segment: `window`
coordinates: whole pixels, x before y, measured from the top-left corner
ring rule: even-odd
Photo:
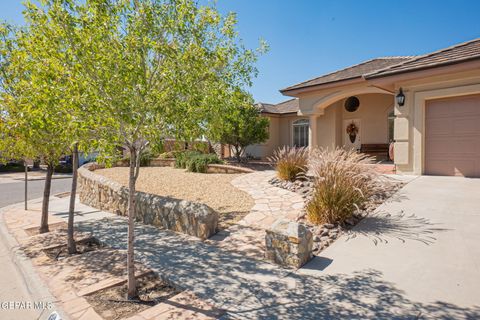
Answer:
[[[394,140],[394,121],[395,117],[393,109],[388,115],[388,141],[391,142]]]
[[[301,119],[293,122],[293,142],[294,146],[299,147],[304,147],[308,146],[309,128],[309,120],[305,119]]]

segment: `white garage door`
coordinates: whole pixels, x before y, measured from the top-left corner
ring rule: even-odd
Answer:
[[[460,97],[428,101],[426,105],[425,116],[425,174],[473,177],[480,177],[480,94]]]

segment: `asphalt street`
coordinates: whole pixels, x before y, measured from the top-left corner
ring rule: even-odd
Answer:
[[[8,205],[13,204],[24,201],[24,181],[13,182],[12,183],[10,179],[7,183],[2,183],[2,179],[0,177],[0,208]],[[44,183],[46,182],[43,180],[28,181],[28,198],[29,200],[42,197],[43,195]],[[63,192],[69,191],[71,187],[71,178],[64,178],[60,179],[53,179],[52,182],[51,195]]]

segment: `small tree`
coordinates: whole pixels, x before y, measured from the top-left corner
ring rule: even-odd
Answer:
[[[2,38],[0,56],[0,71],[2,71],[2,97],[5,108],[3,113],[6,120],[4,130],[8,130],[10,139],[4,141],[5,150],[23,157],[40,157],[48,167],[46,176],[42,212],[41,232],[48,232],[48,206],[53,168],[61,156],[69,153],[73,155],[73,173],[69,211],[67,245],[70,255],[76,252],[73,227],[76,192],[78,160],[78,151],[91,151],[96,144],[91,142],[102,122],[103,117],[96,117],[94,105],[80,73],[77,46],[79,45],[75,30],[79,24],[78,16],[73,15],[73,2],[66,0],[62,1],[50,0],[41,2],[40,6],[27,2],[24,14],[26,26],[16,30],[5,24],[1,30]]]
[[[48,61],[47,65],[58,65],[57,72],[61,77],[61,82],[57,84],[57,88],[62,91],[64,98],[63,103],[56,106],[59,110],[65,110],[69,115],[64,125],[63,131],[65,138],[69,143],[69,149],[72,156],[72,179],[69,208],[67,239],[67,248],[70,255],[76,253],[76,246],[74,238],[74,218],[79,162],[79,151],[86,152],[93,151],[96,145],[95,140],[98,135],[98,131],[102,130],[102,116],[96,113],[97,109],[87,83],[80,71],[80,52],[77,48],[82,45],[77,31],[81,26],[80,16],[75,13],[75,4],[68,0],[44,0],[41,6],[36,6],[32,4],[27,5],[26,15],[29,16],[38,37],[43,36],[43,47],[40,48],[41,52],[49,52],[48,56],[41,56],[42,61]]]
[[[193,0],[165,0],[135,1],[92,0],[71,9],[79,14],[78,38],[83,42],[78,48],[82,75],[86,78],[99,112],[108,125],[102,132],[102,145],[111,148],[121,145],[127,148],[130,154],[128,206],[128,246],[127,255],[128,287],[127,298],[133,298],[137,295],[134,272],[134,230],[136,182],[140,172],[140,157],[150,141],[156,141],[166,136],[174,136],[188,141],[199,136],[204,131],[209,120],[225,114],[230,95],[251,82],[250,77],[257,70],[252,66],[257,54],[240,46],[234,28],[236,21],[234,14],[222,17],[214,7],[198,7]]]
[[[231,108],[232,110],[212,123],[210,132],[212,139],[224,144],[233,145],[235,157],[239,163],[242,155],[247,146],[254,144],[265,142],[269,137],[268,127],[269,125],[269,119],[260,115],[258,109],[253,106],[253,104],[244,102]],[[250,99],[244,97],[243,101]],[[236,100],[238,101],[238,96]]]
[[[44,46],[45,36],[37,32],[36,23],[40,24],[45,22],[35,20],[36,12],[32,10],[31,15],[26,15],[29,26],[21,29],[15,29],[5,24],[0,27],[1,42],[0,47],[1,97],[0,104],[2,108],[3,124],[0,129],[4,131],[3,135],[8,137],[2,144],[3,151],[22,158],[40,158],[47,167],[42,206],[42,212],[39,233],[48,232],[48,211],[52,177],[54,172],[54,168],[61,156],[68,152],[68,142],[64,133],[65,123],[69,119],[69,112],[65,110],[60,110],[57,106],[62,104],[65,98],[64,93],[59,86],[63,81],[60,66],[47,59],[53,53],[52,49]]]

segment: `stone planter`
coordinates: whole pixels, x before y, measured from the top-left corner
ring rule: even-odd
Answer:
[[[156,158],[151,160],[149,166],[152,167],[174,167],[175,163],[175,159],[174,158],[170,158],[164,159]]]
[[[312,256],[313,239],[313,235],[304,224],[285,219],[278,219],[266,232],[265,240],[266,242],[266,258],[277,264],[288,267],[299,268],[310,260]]]

